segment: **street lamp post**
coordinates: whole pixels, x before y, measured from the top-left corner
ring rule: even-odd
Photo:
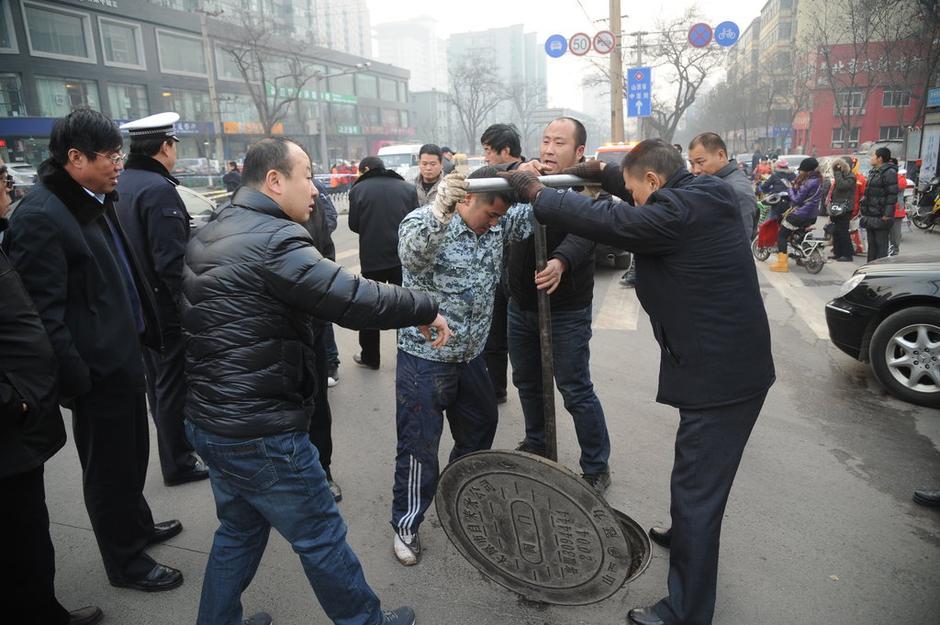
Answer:
[[[319,121],[320,130],[319,134],[320,156],[325,173],[329,172],[328,161],[329,163],[327,136],[328,125],[326,115],[328,108],[323,106],[324,96],[324,92],[320,86],[320,82],[327,79],[347,75],[354,74],[364,70],[371,66],[371,62],[363,62],[355,65],[353,69],[331,74],[324,72],[319,72],[313,75],[317,86],[316,90],[317,94],[317,113]]]
[[[223,169],[225,168],[224,159],[223,126],[221,120],[221,114],[215,79],[215,61],[213,47],[209,39],[207,18],[220,16],[222,11],[210,11],[206,9],[204,1],[197,10],[200,17],[200,23],[201,35],[206,63],[210,103],[215,144],[216,157]]]

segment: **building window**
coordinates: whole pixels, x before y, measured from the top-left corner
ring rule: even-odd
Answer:
[[[92,63],[96,62],[92,35],[90,18],[88,14],[48,5],[31,2],[23,2],[27,36],[30,52],[33,56]]]
[[[380,113],[378,107],[368,106],[359,106],[359,110],[360,124],[361,126],[373,128],[381,125]]]
[[[142,85],[111,83],[108,87],[108,98],[113,119],[132,120],[150,115],[146,88]]]
[[[211,115],[210,100],[207,92],[193,90],[169,88],[164,88],[161,93],[162,105],[162,110],[173,111],[178,113],[183,121],[194,122],[211,122]]]
[[[99,17],[99,26],[101,38],[101,42],[105,65],[146,70],[140,26],[136,24]]]
[[[92,81],[64,78],[36,76],[36,85],[40,108],[39,114],[43,117],[64,117],[77,108],[87,107],[100,111],[100,103],[97,83]]]
[[[245,79],[232,53],[217,45],[215,48],[216,67],[217,75],[219,79],[239,82],[243,84]],[[256,67],[246,59],[247,65],[246,67],[249,80],[254,81],[258,81]]]
[[[333,76],[328,79],[329,84],[328,89],[329,92],[343,95],[354,95],[354,75],[350,73],[337,76]],[[330,68],[328,74],[335,74],[344,71],[337,68]]]
[[[357,96],[366,98],[377,99],[378,97],[378,81],[376,76],[360,73],[356,73],[356,82]]]
[[[883,93],[882,107],[905,107],[910,106],[911,98],[911,90],[885,90]]]
[[[409,126],[408,121],[408,111],[404,110],[399,110],[399,123],[401,128],[406,128]]]
[[[357,107],[351,104],[331,103],[331,120],[333,124],[337,126],[342,125],[356,125],[358,122]]]
[[[388,128],[393,128],[398,127],[399,121],[399,117],[398,110],[394,109],[382,109],[382,114],[381,118],[383,127]]]
[[[159,59],[161,70],[166,73],[170,73],[203,77],[207,76],[205,55],[202,41],[197,37],[156,29]]]
[[[390,102],[397,102],[397,86],[395,81],[387,78],[380,78],[379,83],[379,89],[380,99]]]
[[[832,135],[832,148],[856,147],[858,146],[860,131],[859,127],[852,128],[847,145],[845,145],[843,127],[833,128]]]
[[[851,109],[862,109],[864,106],[864,94],[858,90],[841,90],[837,96],[837,105],[840,110]]]
[[[17,53],[18,50],[12,16],[11,6],[12,0],[0,0],[0,53],[7,52]]]
[[[891,126],[887,127],[881,126],[879,134],[879,141],[884,141],[903,140],[903,129],[899,126]]]
[[[779,3],[779,8],[782,10],[788,10],[792,8],[793,4],[793,0],[780,0]]]
[[[15,117],[27,115],[24,103],[22,97],[22,90],[19,74],[14,74],[5,73],[0,75],[0,116],[5,117]]]
[[[398,82],[398,101],[403,103],[407,103],[408,99],[407,86],[407,82]]]
[[[792,33],[792,23],[789,21],[779,21],[778,31],[779,39],[784,41],[788,41],[791,37]]]

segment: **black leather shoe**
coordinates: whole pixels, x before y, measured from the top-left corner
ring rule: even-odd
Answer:
[[[664,621],[659,617],[652,607],[642,607],[631,609],[628,613],[628,621],[637,625],[664,625]]]
[[[649,531],[649,535],[653,542],[667,549],[669,549],[671,545],[671,528],[653,527]]]
[[[118,587],[140,590],[146,592],[158,592],[170,590],[179,587],[183,582],[183,577],[181,571],[158,563],[151,570],[148,574],[139,580],[133,581],[116,583],[112,581],[111,585]]]
[[[171,478],[164,478],[164,482],[166,486],[174,486],[186,483],[203,480],[209,478],[209,472],[208,468],[203,461],[197,459],[192,469]]]
[[[377,370],[381,367],[377,364],[374,364],[363,361],[361,354],[354,354],[353,357],[354,362],[359,365],[373,370]]]
[[[69,612],[69,620],[68,625],[93,625],[99,622],[103,617],[103,612],[98,606],[88,606]]]
[[[170,521],[159,522],[154,524],[154,532],[148,541],[148,545],[163,542],[179,534],[183,530],[180,520],[168,520]]]
[[[927,507],[936,507],[940,506],[940,490],[915,490],[913,496],[914,502]]]

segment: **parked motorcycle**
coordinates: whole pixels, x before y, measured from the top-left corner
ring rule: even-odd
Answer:
[[[908,218],[915,227],[922,230],[931,230],[940,223],[940,177],[934,177],[924,189],[918,191],[914,200],[907,208]]]

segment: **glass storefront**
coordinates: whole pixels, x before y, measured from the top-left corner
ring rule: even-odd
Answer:
[[[63,117],[77,108],[84,107],[100,110],[100,102],[98,88],[96,81],[36,76],[36,85],[40,108],[39,115],[45,117]]]

